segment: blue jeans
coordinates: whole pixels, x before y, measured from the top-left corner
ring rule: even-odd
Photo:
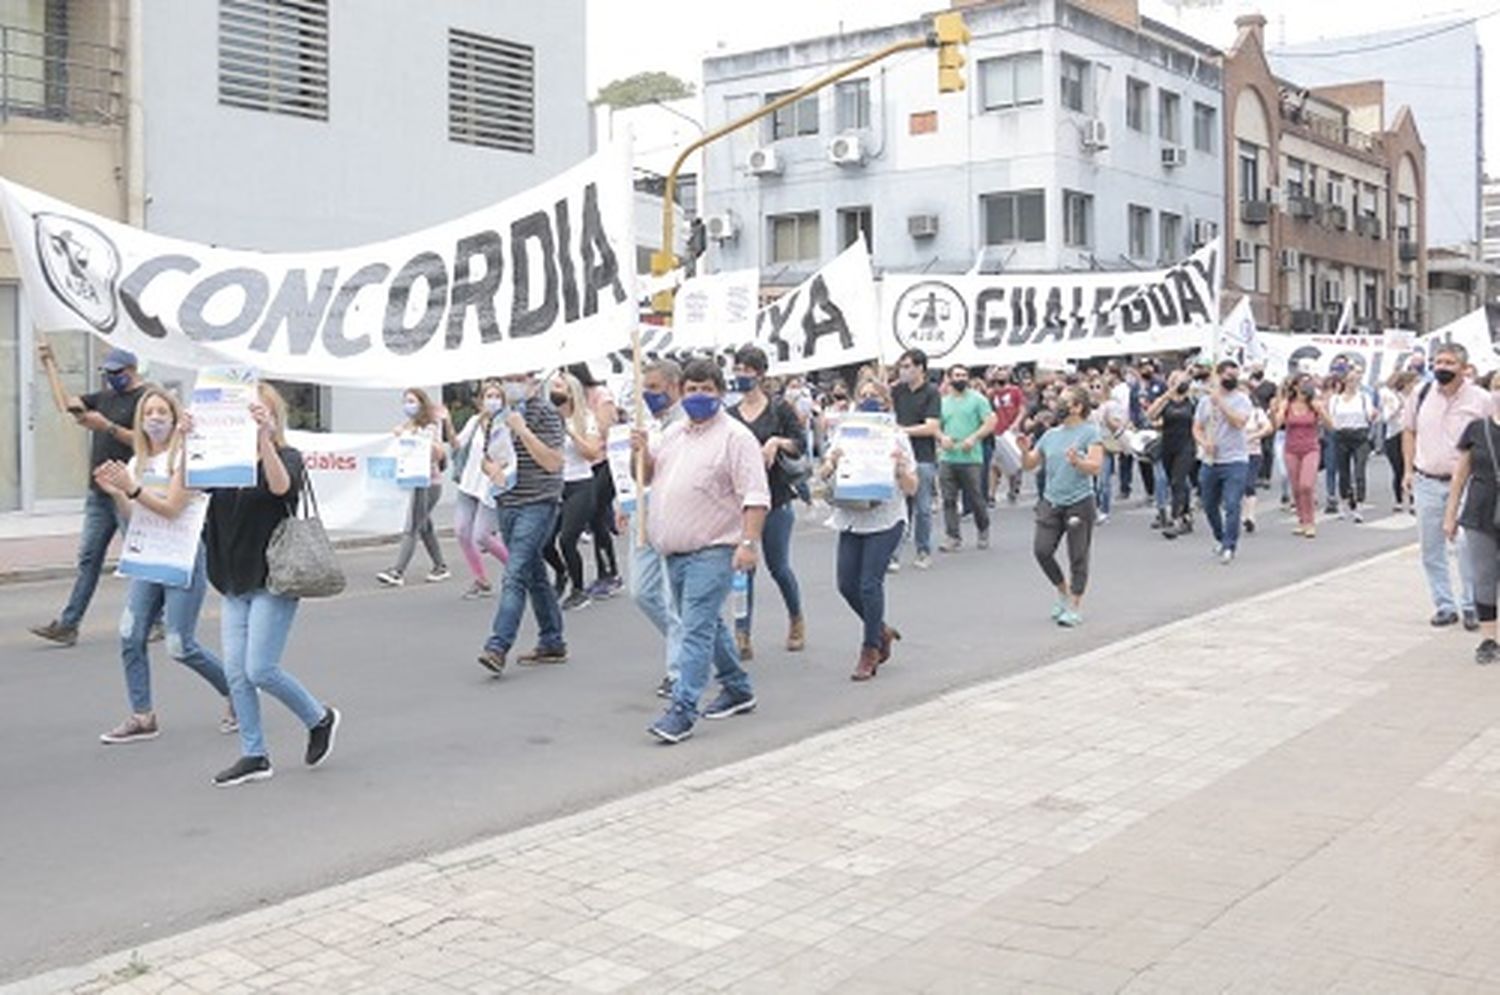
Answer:
[[[557,502],[543,501],[512,507],[499,507],[498,517],[501,536],[510,553],[491,633],[485,644],[486,649],[500,653],[506,653],[514,643],[529,594],[539,630],[538,647],[544,649],[559,649],[564,647],[563,621],[556,591],[548,579],[543,553],[553,533],[559,513]]]
[[[1241,526],[1242,504],[1249,465],[1246,460],[1232,463],[1214,464],[1204,463],[1200,472],[1200,489],[1205,512],[1215,540],[1227,550],[1234,551],[1237,547]]]
[[[121,653],[130,708],[134,713],[143,714],[153,711],[147,642],[152,620],[164,613],[167,652],[175,660],[187,666],[212,685],[221,696],[229,697],[230,692],[222,663],[197,642],[196,629],[206,589],[205,554],[201,544],[189,588],[171,587],[137,578],[131,581],[120,621]]]
[[[84,505],[84,515],[77,556],[77,575],[68,600],[59,619],[60,624],[67,628],[78,628],[96,589],[109,545],[117,530],[122,527],[114,501],[108,496],[91,489],[87,493]]]
[[[1336,501],[1338,493],[1336,443],[1332,432],[1325,429],[1321,434],[1320,441],[1320,449],[1321,465],[1324,471],[1325,485],[1325,500],[1329,502]]]
[[[284,597],[260,589],[248,594],[222,596],[221,634],[224,669],[239,728],[242,756],[268,756],[262,729],[259,692],[265,691],[281,702],[309,729],[323,719],[327,710],[296,678],[281,669],[280,663],[299,603],[297,599]]]
[[[675,683],[679,678],[678,658],[682,640],[682,623],[671,597],[665,560],[649,543],[640,542],[637,523],[633,517],[629,520],[629,534],[632,545],[631,595],[638,607],[665,639],[665,675]]]
[[[1169,470],[1165,459],[1159,456],[1152,463],[1152,470],[1154,482],[1154,501],[1156,509],[1163,512],[1167,511],[1170,506],[1170,489]]]
[[[738,650],[729,628],[723,620],[722,609],[731,587],[733,574],[733,547],[713,546],[695,552],[669,555],[666,560],[672,598],[680,613],[682,629],[681,651],[678,657],[679,677],[673,692],[674,706],[693,714],[708,682],[710,663],[723,689],[740,694],[752,694],[750,678],[740,664]]]
[[[913,535],[917,555],[930,555],[932,551],[932,507],[936,487],[937,465],[931,462],[917,462],[916,467],[918,486],[915,494],[907,498],[908,526],[903,535],[903,544],[906,535]]]
[[[779,589],[790,617],[800,617],[802,613],[799,585],[791,565],[790,543],[796,520],[793,508],[789,504],[773,508],[766,515],[761,542],[766,566]],[[736,620],[736,627],[746,632],[750,631],[754,616],[756,571],[751,571],[748,577],[747,601],[749,610],[744,618]]]
[[[1461,591],[1461,602],[1454,599],[1448,560],[1448,544],[1442,526],[1451,483],[1415,475],[1413,489],[1423,569],[1435,608],[1439,611],[1473,611],[1475,606],[1475,587],[1472,567],[1467,552],[1466,530],[1459,529],[1456,545]]]
[[[1105,452],[1101,472],[1096,476],[1094,486],[1097,509],[1100,514],[1109,515],[1112,504],[1111,494],[1115,470],[1116,454]],[[1128,497],[1128,492],[1124,492],[1121,499]]]
[[[884,592],[886,569],[900,544],[905,524],[899,522],[888,530],[872,533],[840,532],[837,549],[836,576],[838,590],[846,602],[863,622],[862,647],[881,648],[883,641],[885,599]]]

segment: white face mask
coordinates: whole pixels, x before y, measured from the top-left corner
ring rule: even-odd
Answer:
[[[486,412],[492,415],[499,413],[504,407],[504,399],[499,397],[485,397],[483,405]]]
[[[407,401],[403,403],[403,410],[407,417],[412,418],[416,417],[420,410],[420,404],[415,401]]]

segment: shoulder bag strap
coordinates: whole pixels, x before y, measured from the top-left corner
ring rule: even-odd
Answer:
[[[1492,469],[1495,474],[1497,481],[1500,481],[1500,459],[1497,459],[1496,448],[1491,429],[1491,423],[1492,419],[1486,417],[1483,422],[1488,452],[1492,466]]]

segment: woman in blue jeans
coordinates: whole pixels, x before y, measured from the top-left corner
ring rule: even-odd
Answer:
[[[836,574],[838,591],[864,624],[859,658],[850,679],[863,682],[875,676],[879,666],[889,659],[893,642],[900,639],[900,633],[885,623],[884,583],[888,565],[899,546],[905,525],[906,499],[918,490],[915,459],[908,435],[894,430],[891,455],[895,485],[888,499],[881,501],[842,501],[835,495],[831,524],[839,531]],[[857,410],[864,413],[890,412],[892,403],[888,389],[876,380],[865,380],[857,389]],[[820,466],[820,475],[826,480],[835,476],[842,454],[836,443]]]
[[[763,386],[768,364],[765,352],[754,346],[745,346],[735,354],[735,388],[741,395],[740,403],[729,409],[729,414],[747,426],[762,445],[773,503],[765,521],[762,543],[766,565],[780,591],[789,615],[789,631],[785,647],[790,651],[801,651],[805,645],[805,628],[798,582],[791,565],[790,546],[795,520],[793,484],[777,459],[782,453],[795,459],[803,454],[803,430],[795,410],[786,401],[768,396]],[[736,642],[742,661],[753,658],[751,629],[754,612],[754,573],[751,572],[748,594],[749,611],[745,617],[736,621]]]
[[[309,767],[319,766],[330,755],[340,719],[339,712],[315,699],[296,678],[281,669],[280,663],[299,601],[267,591],[267,546],[278,523],[294,514],[305,478],[301,453],[287,445],[284,434],[286,402],[274,388],[262,382],[259,389],[260,403],[250,405],[258,430],[258,471],[254,487],[213,491],[205,528],[208,579],[222,595],[222,647],[226,674],[239,726],[241,757],[212,779],[216,786],[227,787],[270,778],[273,770],[262,731],[259,692],[264,690],[287,706],[310,731],[304,760]]]
[[[165,617],[168,654],[203,678],[227,701],[230,693],[221,662],[197,642],[196,628],[205,592],[205,559],[200,539],[196,561],[184,585],[181,577],[154,579],[144,576],[133,576],[120,622],[121,653],[131,714],[123,723],[99,737],[106,746],[156,739],[160,730],[153,706],[147,642],[152,619],[160,613]],[[114,460],[101,464],[93,473],[97,485],[115,501],[122,519],[129,519],[136,507],[164,519],[192,518],[202,513],[201,502],[207,499],[185,487],[180,411],[176,399],[158,387],[150,387],[139,399],[134,430],[134,455],[127,464]],[[232,705],[219,726],[226,734],[236,730]]]

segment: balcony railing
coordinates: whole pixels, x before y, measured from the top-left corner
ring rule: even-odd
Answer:
[[[123,116],[122,81],[122,54],[117,48],[77,40],[66,33],[48,32],[0,24],[0,121],[16,117],[94,123],[117,123]]]
[[[1371,135],[1329,119],[1310,114],[1299,108],[1283,103],[1280,109],[1282,119],[1287,125],[1327,142],[1344,146],[1356,152],[1368,155],[1377,152],[1376,139]]]

